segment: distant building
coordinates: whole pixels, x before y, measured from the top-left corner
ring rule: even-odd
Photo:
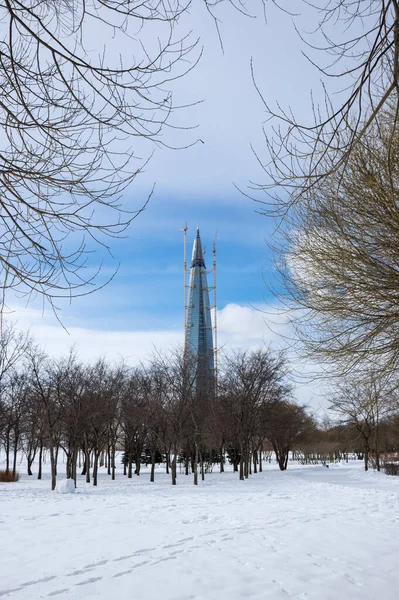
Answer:
[[[197,371],[200,377],[207,379],[214,376],[215,368],[213,338],[212,331],[211,310],[204,255],[200,237],[199,228],[197,228],[197,233],[193,244],[192,261],[190,270],[185,342],[186,351],[189,352],[196,362]]]

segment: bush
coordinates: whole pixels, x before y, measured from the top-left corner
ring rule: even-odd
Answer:
[[[399,463],[397,462],[384,462],[382,466],[382,470],[388,475],[397,476],[399,476]]]
[[[0,482],[15,482],[19,480],[19,473],[17,472],[13,473],[13,471],[0,470]]]

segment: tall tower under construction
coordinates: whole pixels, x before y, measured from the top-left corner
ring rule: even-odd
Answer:
[[[186,352],[188,352],[193,356],[197,363],[197,372],[203,378],[213,378],[215,374],[215,362],[212,330],[211,309],[209,298],[209,291],[207,281],[207,273],[204,258],[204,254],[200,237],[199,228],[197,228],[196,238],[194,240],[188,290],[188,301],[186,317],[185,346]]]

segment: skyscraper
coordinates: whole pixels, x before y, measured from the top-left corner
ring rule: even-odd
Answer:
[[[193,244],[192,261],[190,270],[187,314],[185,338],[185,350],[191,354],[196,362],[197,372],[203,377],[213,377],[215,368],[214,361],[214,353],[212,329],[211,312],[204,255],[200,237],[199,228],[197,228],[197,233]]]

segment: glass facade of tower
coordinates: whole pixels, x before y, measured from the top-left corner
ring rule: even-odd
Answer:
[[[187,311],[186,334],[185,342],[187,351],[191,353],[196,359],[198,365],[198,369],[204,374],[214,375],[214,357],[211,312],[206,270],[203,251],[199,231],[197,228],[197,234],[193,246],[192,261],[190,271],[188,305]]]

